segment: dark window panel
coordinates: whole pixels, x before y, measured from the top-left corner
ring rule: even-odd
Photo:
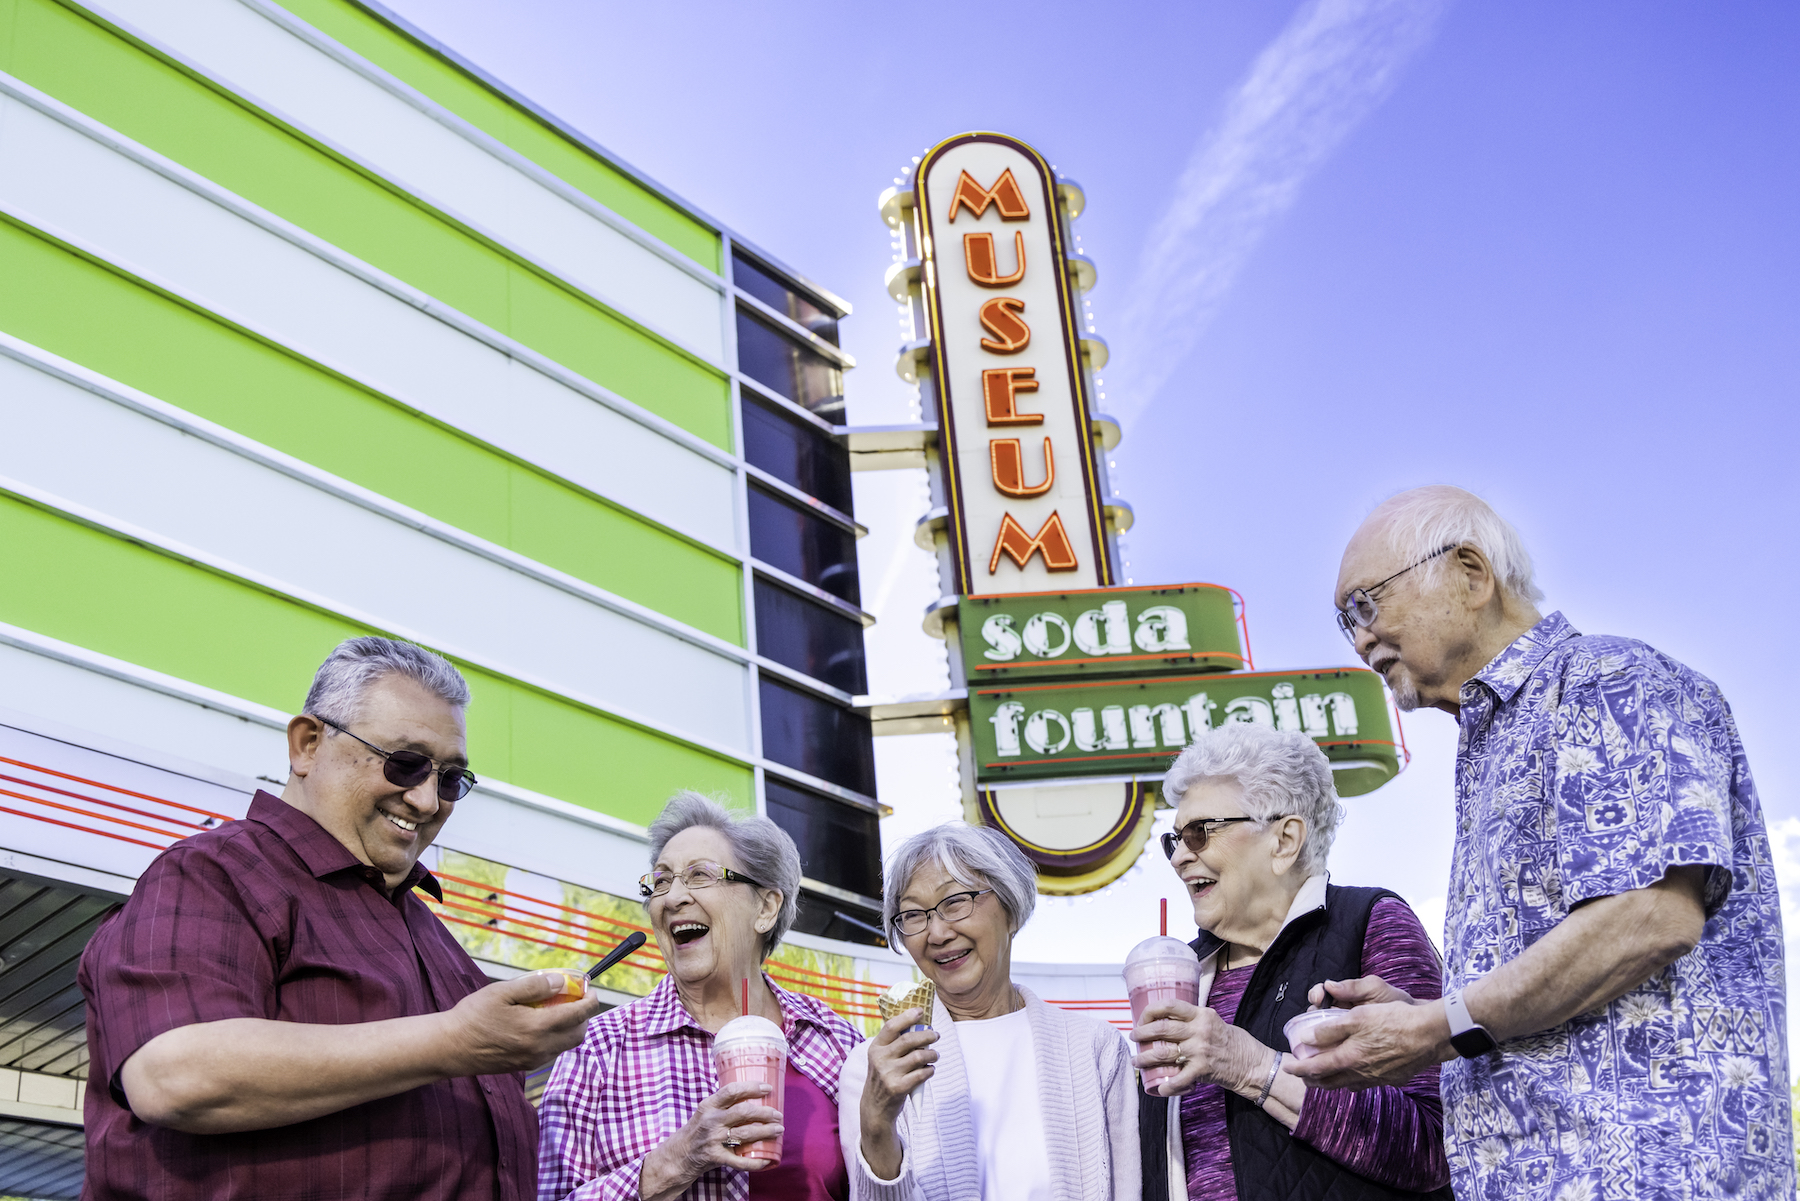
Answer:
[[[799,902],[799,911],[793,928],[802,933],[872,946],[888,946],[887,940],[879,934],[881,922],[878,912],[803,890]]]
[[[870,897],[881,896],[879,817],[871,812],[765,776],[766,814],[793,838],[800,854],[803,872],[807,878]]]
[[[736,286],[831,344],[838,345],[837,317],[797,288],[782,280],[773,273],[741,255],[733,255],[733,278]]]
[[[754,465],[847,514],[853,513],[851,475],[848,450],[827,434],[754,399],[746,390],[742,405],[746,460]]]
[[[842,373],[834,363],[740,308],[737,313],[738,363],[743,373],[787,399],[828,419],[841,416],[844,406]]]
[[[855,536],[844,528],[752,484],[748,490],[751,555],[854,605],[860,603]]]
[[[862,623],[758,577],[754,586],[757,644],[758,652],[777,662],[846,692],[860,694],[867,691]]]
[[[872,736],[869,720],[822,698],[774,681],[765,674],[760,681],[761,721],[764,755],[771,760],[864,795],[874,796],[875,782]]]

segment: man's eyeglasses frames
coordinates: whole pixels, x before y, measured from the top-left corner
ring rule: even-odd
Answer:
[[[452,802],[462,799],[477,784],[477,779],[468,769],[450,765],[438,768],[434,760],[420,752],[408,750],[389,751],[362,738],[338,723],[315,714],[318,720],[334,729],[351,737],[382,757],[384,761],[383,773],[388,782],[402,789],[410,790],[422,784],[435,770],[438,775],[438,794],[441,800]]]
[[[1368,588],[1357,588],[1347,596],[1348,605],[1335,613],[1337,625],[1348,641],[1354,644],[1357,630],[1371,627],[1380,612],[1374,595],[1394,580],[1412,570],[1456,549],[1461,544],[1453,543],[1440,548],[1429,555]]]

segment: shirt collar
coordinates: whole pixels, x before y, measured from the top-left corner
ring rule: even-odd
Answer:
[[[1491,689],[1503,704],[1509,701],[1558,643],[1580,636],[1559,610],[1542,619],[1499,653],[1491,662],[1471,679]]]
[[[348,869],[361,874],[367,866],[359,860],[335,837],[304,811],[263,790],[257,790],[246,817],[271,829],[291,848],[314,877],[319,880]],[[392,895],[396,901],[414,887],[421,888],[442,903],[442,892],[437,880],[421,863],[415,863],[409,874]]]
[[[682,1004],[671,975],[665,975],[655,988],[637,1003],[640,1030],[644,1035],[652,1037],[667,1035],[688,1028],[705,1033],[703,1029]],[[763,978],[781,1006],[789,1030],[798,1025],[811,1025],[829,1033],[829,1009],[816,999],[804,994],[789,991],[776,984],[765,972]]]

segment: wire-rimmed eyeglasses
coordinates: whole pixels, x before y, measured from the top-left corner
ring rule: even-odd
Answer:
[[[463,799],[477,782],[477,778],[466,768],[450,765],[439,768],[434,760],[420,752],[409,750],[389,751],[366,740],[338,723],[315,714],[318,720],[361,743],[382,757],[384,778],[397,787],[409,790],[421,785],[435,770],[438,776],[438,795],[441,800],[452,802]]]
[[[680,881],[690,892],[712,887],[728,882],[743,883],[759,889],[765,886],[743,874],[710,862],[698,862],[681,871],[659,869],[646,874],[638,880],[640,895],[645,899],[665,895],[676,881]]]
[[[910,909],[897,912],[892,919],[897,931],[904,936],[914,936],[927,930],[931,914],[936,913],[946,922],[953,923],[966,919],[971,915],[976,901],[980,896],[992,893],[993,889],[952,893],[930,909]]]
[[[1444,546],[1372,586],[1353,590],[1347,598],[1347,606],[1335,612],[1337,625],[1348,641],[1354,644],[1357,630],[1371,627],[1380,612],[1374,594],[1402,575],[1457,548],[1460,543],[1453,543]]]

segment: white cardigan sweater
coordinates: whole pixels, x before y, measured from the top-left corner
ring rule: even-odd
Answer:
[[[1040,1095],[1034,1101],[1046,1129],[1051,1184],[1056,1201],[1138,1201],[1142,1186],[1137,1121],[1139,1084],[1126,1042],[1114,1028],[1096,1019],[1049,1006],[1021,986],[1036,1057]],[[964,1061],[954,1023],[940,998],[934,1005],[932,1025],[940,1034],[935,1074],[908,1099],[896,1123],[904,1154],[899,1178],[885,1182],[874,1177],[860,1151],[860,1103],[868,1071],[866,1041],[851,1051],[842,1072],[839,1099],[840,1137],[854,1201],[980,1201],[983,1164],[979,1164]],[[986,1171],[1003,1171],[1005,1164],[988,1164]]]

